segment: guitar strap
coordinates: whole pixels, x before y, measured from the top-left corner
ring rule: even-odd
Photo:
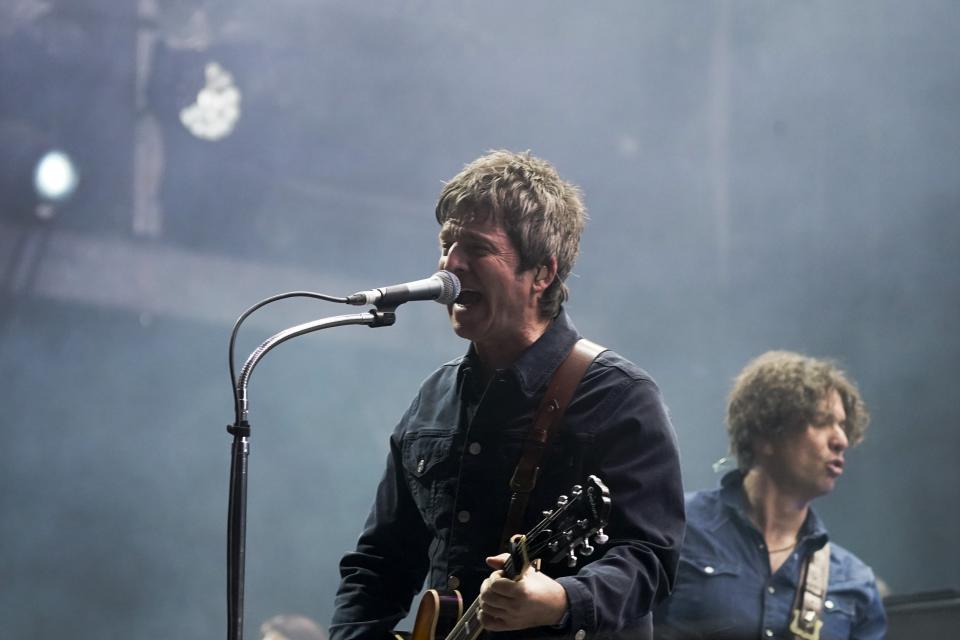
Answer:
[[[585,339],[579,339],[554,373],[534,417],[530,434],[525,441],[520,459],[510,482],[512,492],[500,546],[501,551],[508,550],[510,537],[522,530],[520,526],[531,493],[536,483],[542,456],[550,437],[553,427],[560,421],[572,397],[573,393],[589,366],[606,348]]]
[[[820,549],[814,552],[805,564],[801,574],[794,603],[792,617],[789,629],[796,640],[819,640],[822,626],[822,610],[827,591],[829,572],[830,546],[829,541]]]

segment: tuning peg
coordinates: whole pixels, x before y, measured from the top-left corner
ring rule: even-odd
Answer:
[[[579,496],[583,493],[583,489],[581,485],[574,485],[571,489],[571,494],[574,496]]]
[[[601,545],[605,544],[609,541],[609,537],[605,533],[601,527],[594,536],[594,542]]]
[[[565,505],[569,502],[569,500],[568,496],[564,495],[560,495],[557,500],[557,507],[561,507]]]
[[[578,557],[573,549],[571,549],[567,557],[567,565],[572,568],[576,566],[578,562]]]
[[[581,554],[584,556],[589,556],[593,554],[596,550],[596,548],[589,544],[589,541],[585,539],[581,545]]]
[[[547,517],[552,515],[554,511],[550,510],[543,510],[542,512],[542,516]]]
[[[550,550],[550,551],[555,552],[559,549],[559,542],[555,540],[550,542],[547,545]]]

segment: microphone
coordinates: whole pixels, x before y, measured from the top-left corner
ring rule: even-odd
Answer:
[[[459,280],[452,272],[441,270],[428,278],[411,282],[370,290],[357,292],[347,297],[346,302],[353,305],[375,305],[379,306],[398,305],[409,301],[432,300],[445,305],[453,303],[459,295],[461,288]]]

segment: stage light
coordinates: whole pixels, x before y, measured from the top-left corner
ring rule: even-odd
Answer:
[[[233,75],[217,62],[209,62],[205,68],[205,86],[200,90],[194,103],[180,111],[180,120],[183,125],[192,135],[203,140],[216,141],[225,138],[232,133],[241,114],[241,94],[234,81]]]
[[[48,151],[38,162],[34,172],[34,185],[37,195],[44,200],[54,202],[61,202],[69,198],[75,190],[80,180],[74,164],[67,154],[58,150]]]

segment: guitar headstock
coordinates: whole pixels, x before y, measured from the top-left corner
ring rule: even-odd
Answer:
[[[531,559],[544,559],[551,564],[565,557],[568,566],[575,566],[581,556],[590,556],[596,549],[591,543],[604,544],[608,539],[602,530],[608,520],[611,502],[609,491],[600,479],[591,474],[582,486],[577,484],[571,488],[570,495],[560,495],[555,508],[544,512],[544,518],[525,535],[525,553]]]

